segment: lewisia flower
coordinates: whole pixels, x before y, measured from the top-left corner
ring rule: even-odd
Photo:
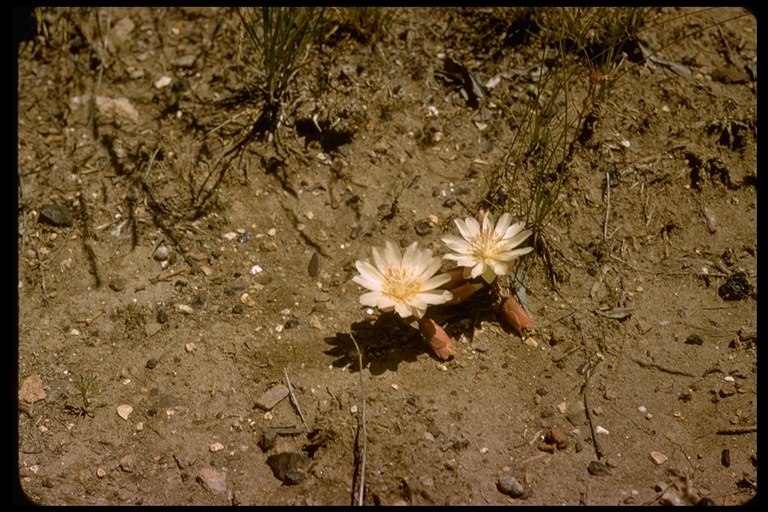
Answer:
[[[480,276],[489,284],[498,276],[506,274],[508,270],[507,262],[532,251],[532,247],[514,249],[533,233],[529,230],[523,231],[524,223],[520,222],[510,226],[512,216],[508,213],[504,213],[495,227],[489,213],[482,218],[482,230],[479,222],[475,218],[456,219],[455,223],[462,237],[447,235],[441,238],[454,253],[444,255],[448,259],[455,260],[459,266],[465,267],[464,276],[473,278]]]
[[[411,245],[401,254],[400,249],[393,243],[387,240],[384,250],[373,247],[373,265],[367,260],[359,260],[354,263],[360,274],[353,277],[353,281],[370,290],[359,297],[362,305],[377,307],[385,311],[394,309],[403,319],[412,316],[421,319],[429,305],[442,304],[452,299],[451,291],[437,289],[451,279],[446,273],[435,276],[441,265],[441,258],[432,256],[432,251],[427,249],[419,249],[416,242]]]

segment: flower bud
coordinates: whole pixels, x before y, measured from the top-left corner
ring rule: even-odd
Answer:
[[[442,274],[446,274],[450,276],[450,280],[448,282],[441,286],[441,288],[447,290],[451,290],[465,283],[467,279],[465,279],[464,272],[464,267],[459,267],[447,271],[443,271]]]
[[[529,331],[533,330],[534,325],[532,320],[518,301],[512,297],[507,297],[502,303],[502,311],[505,318],[522,337]]]
[[[452,289],[451,290],[453,297],[451,300],[445,303],[445,305],[453,305],[461,303],[463,301],[482,288],[483,288],[484,284],[482,283],[467,283]]]
[[[434,320],[427,318],[419,319],[419,330],[438,358],[445,360],[455,354],[455,348],[453,342],[447,334]]]

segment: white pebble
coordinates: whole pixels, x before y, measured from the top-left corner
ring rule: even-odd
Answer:
[[[642,413],[646,413],[647,412],[647,408],[646,407],[641,405],[641,406],[638,407],[638,411]]]
[[[609,431],[603,427],[598,425],[595,429],[595,433],[598,434],[608,435],[609,433]]]
[[[127,420],[129,416],[132,412],[133,410],[132,406],[127,404],[124,404],[117,407],[117,412],[120,417],[125,420]]]
[[[734,377],[730,376],[727,376],[723,379],[726,381],[732,383],[735,381]]]
[[[194,311],[192,307],[188,305],[182,304],[178,304],[178,309],[182,312],[188,314],[192,314]]]
[[[250,274],[256,274],[262,272],[263,268],[258,265],[253,265],[250,270]]]
[[[224,449],[224,445],[219,442],[214,442],[216,443],[211,444],[209,448],[211,452],[217,452],[223,449]]]

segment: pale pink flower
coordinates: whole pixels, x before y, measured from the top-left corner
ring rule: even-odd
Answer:
[[[480,276],[489,284],[498,276],[508,273],[508,262],[532,251],[532,247],[514,249],[526,240],[531,234],[531,230],[523,230],[524,226],[523,222],[510,225],[512,217],[509,213],[504,213],[495,228],[490,214],[484,216],[481,227],[479,222],[475,218],[456,219],[455,223],[459,230],[461,237],[449,235],[442,237],[443,242],[455,253],[445,254],[446,259],[455,260],[459,266],[465,267],[465,276],[473,278]]]
[[[384,249],[372,248],[373,264],[367,260],[357,260],[355,265],[360,274],[353,277],[353,281],[370,290],[359,297],[362,305],[377,307],[384,311],[395,310],[403,319],[411,316],[421,318],[429,305],[442,304],[452,299],[452,292],[438,288],[450,280],[450,276],[446,274],[434,275],[440,269],[441,259],[433,255],[431,250],[418,248],[415,242],[401,254],[400,249],[392,242],[386,241]]]

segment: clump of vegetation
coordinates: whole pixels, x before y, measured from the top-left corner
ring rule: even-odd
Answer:
[[[73,372],[74,384],[81,397],[82,405],[76,405],[67,404],[66,407],[69,412],[79,417],[89,416],[93,417],[92,406],[92,400],[99,391],[97,385],[97,376],[94,374],[87,376]]]
[[[547,227],[560,213],[564,192],[570,176],[569,167],[577,148],[588,146],[595,125],[600,117],[599,103],[608,92],[613,83],[609,75],[621,65],[620,56],[625,45],[634,38],[641,27],[646,10],[635,8],[596,9],[540,9],[525,11],[524,19],[536,25],[526,33],[536,34],[540,47],[539,68],[527,90],[528,100],[524,106],[510,109],[507,113],[515,134],[506,155],[489,173],[489,202],[525,221],[533,232],[534,245],[549,267],[551,284],[556,285],[551,259],[552,237],[547,236]]]
[[[321,33],[324,26],[325,12],[323,8],[307,7],[263,7],[238,9],[245,35],[242,41],[246,44],[241,49],[241,58],[246,67],[255,74],[257,80],[246,80],[246,85],[253,89],[264,102],[264,107],[261,115],[254,128],[261,132],[274,132],[277,126],[279,108],[287,93],[289,85],[299,71],[308,61],[310,43]]]

